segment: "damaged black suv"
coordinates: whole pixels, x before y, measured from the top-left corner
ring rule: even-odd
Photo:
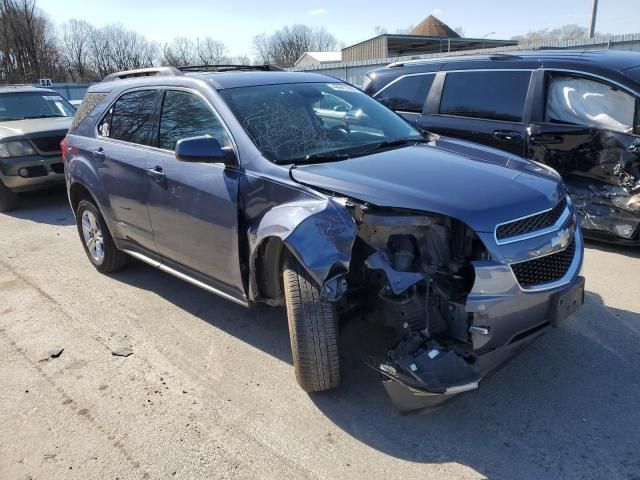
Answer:
[[[276,71],[270,67],[170,67],[113,74],[89,89],[65,141],[66,182],[80,238],[89,260],[99,272],[115,272],[133,257],[246,307],[260,303],[286,306],[296,378],[304,391],[335,389],[340,381],[338,326],[359,315],[392,327],[388,355],[370,365],[381,373],[388,391],[401,410],[417,410],[478,386],[478,381],[556,323],[573,313],[583,303],[584,281],[579,275],[583,257],[582,235],[563,182],[554,170],[534,162],[467,142],[432,136],[426,137],[395,113],[350,85],[322,75]]]
[[[369,73],[364,85],[366,92],[396,111],[421,130],[477,142],[547,164],[561,173],[581,217],[585,237],[640,246],[640,52],[605,50],[578,51],[564,50],[539,51],[496,54],[489,56],[469,56],[399,62]]]

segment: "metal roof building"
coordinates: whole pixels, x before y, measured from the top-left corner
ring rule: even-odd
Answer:
[[[293,66],[298,68],[306,67],[312,65],[320,65],[330,63],[337,63],[342,61],[342,54],[340,51],[336,52],[329,51],[331,52],[306,52],[300,56]]]
[[[434,16],[430,15],[421,22],[407,34],[383,34],[373,38],[342,49],[342,62],[378,59],[383,58],[458,51],[517,45],[517,40],[505,40],[462,38],[453,30]]]

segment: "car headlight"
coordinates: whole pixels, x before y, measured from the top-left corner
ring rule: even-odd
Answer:
[[[27,156],[36,154],[35,150],[27,141],[21,140],[14,141],[0,142],[0,158],[9,158],[14,157]]]

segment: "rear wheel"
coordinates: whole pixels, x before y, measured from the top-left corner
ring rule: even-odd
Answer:
[[[338,328],[337,315],[333,304],[322,300],[320,296],[320,289],[307,272],[293,256],[288,255],[284,266],[283,279],[292,353],[296,377],[299,384],[305,391],[309,392],[329,390],[337,387],[340,382],[340,368],[337,332]]]
[[[77,228],[85,251],[89,259],[96,269],[102,273],[108,273],[116,271],[125,266],[128,260],[128,256],[117,248],[102,216],[97,207],[91,201],[85,200],[79,201],[76,219],[77,221]]]
[[[14,210],[18,207],[18,199],[17,195],[4,185],[4,184],[0,178],[0,212],[6,212]]]

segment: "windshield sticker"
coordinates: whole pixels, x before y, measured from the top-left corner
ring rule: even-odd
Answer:
[[[42,97],[46,100],[53,101],[61,101],[62,99],[62,97],[58,96],[44,96]]]
[[[339,91],[356,92],[358,91],[358,89],[350,85],[342,83],[331,83],[327,84],[327,86],[335,91]]]

